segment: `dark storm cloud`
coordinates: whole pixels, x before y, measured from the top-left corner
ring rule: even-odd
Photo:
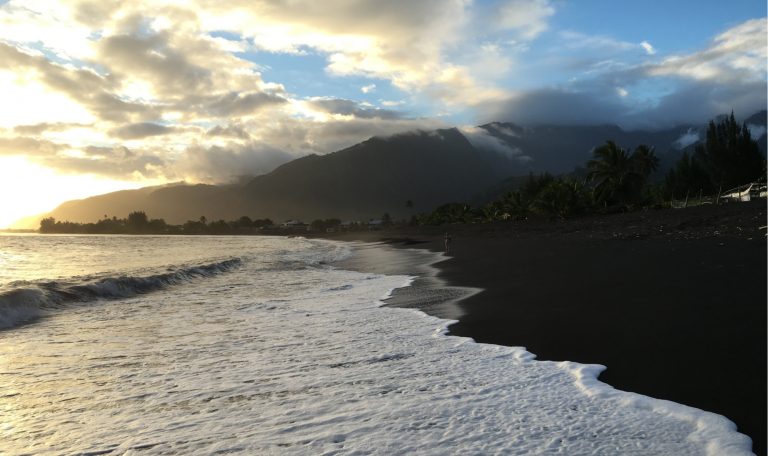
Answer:
[[[765,98],[768,88],[766,81],[756,81],[740,84],[720,84],[710,81],[704,81],[688,85],[661,99],[658,106],[650,108],[630,118],[633,124],[650,127],[656,125],[697,124],[705,122],[721,114],[727,114],[732,111],[740,118],[745,118],[765,108],[766,104]]]
[[[541,89],[523,93],[509,99],[487,104],[483,107],[482,123],[497,121],[518,123],[525,125],[552,124],[581,125],[611,122],[614,123],[624,115],[626,108],[617,101],[593,93],[579,92],[572,92],[556,89]]]

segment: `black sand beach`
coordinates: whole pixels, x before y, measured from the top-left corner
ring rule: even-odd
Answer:
[[[483,290],[445,308],[428,300],[422,310],[435,315],[460,320],[450,328],[451,334],[470,337],[479,342],[525,347],[541,360],[567,360],[608,366],[599,379],[617,388],[666,399],[724,415],[736,423],[739,430],[752,438],[754,452],[760,456],[766,452],[766,268],[766,201],[718,206],[642,212],[586,218],[563,222],[531,221],[489,225],[450,225],[453,242],[451,258],[438,264],[439,277],[449,285],[479,288]],[[394,245],[442,251],[444,227],[417,227],[397,230],[333,235],[334,239],[374,241],[385,240]]]

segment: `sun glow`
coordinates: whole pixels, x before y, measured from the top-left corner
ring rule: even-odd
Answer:
[[[124,189],[136,188],[157,183],[144,181],[138,182],[110,180],[88,175],[60,175],[52,170],[33,163],[22,157],[0,157],[0,228],[11,228],[22,218],[47,212],[66,201]]]
[[[0,94],[3,100],[3,105],[0,109],[0,127],[11,128],[18,125],[24,125],[48,122],[52,123],[61,122],[84,123],[92,123],[95,119],[85,108],[63,94],[50,90],[44,85],[36,80],[36,76],[32,73],[21,72],[17,74],[7,71],[0,71]]]

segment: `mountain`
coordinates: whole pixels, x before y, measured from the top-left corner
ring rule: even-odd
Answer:
[[[426,211],[448,201],[462,201],[483,190],[491,183],[515,172],[514,163],[494,152],[477,150],[456,128],[429,132],[419,132],[397,135],[384,139],[375,137],[351,147],[326,156],[308,156],[286,164],[269,174],[257,177],[244,187],[243,196],[250,213],[274,214],[279,218],[325,218],[331,216],[347,219],[365,219],[381,216],[385,211],[398,218],[409,216],[411,209],[406,208],[406,201],[412,201],[417,211]]]
[[[443,203],[459,201],[480,203],[521,180],[509,178],[546,171],[555,174],[571,172],[589,159],[593,148],[613,139],[620,147],[633,149],[642,143],[654,147],[661,160],[660,178],[685,150],[692,150],[705,135],[706,125],[685,125],[658,131],[626,131],[611,125],[587,126],[543,126],[527,127],[498,122],[487,124],[463,133],[456,128],[404,133],[385,138],[374,137],[346,149],[322,156],[312,155],[297,159],[244,183],[218,186],[177,184],[116,192],[64,203],[48,215],[60,220],[91,222],[105,217],[125,217],[130,211],[143,210],[152,218],[164,218],[168,223],[178,224],[204,216],[209,220],[233,220],[245,214],[253,218],[270,218],[277,222],[289,219],[310,220],[335,217],[345,220],[364,220],[381,217],[386,211],[394,218],[407,218],[417,212],[426,212]],[[766,111],[751,116],[745,121],[765,152],[766,132]],[[413,202],[413,208],[406,207],[407,200]]]
[[[312,155],[294,160],[243,185],[216,186],[208,185],[179,185],[122,191],[64,203],[48,215],[57,219],[78,222],[94,221],[106,216],[125,217],[130,211],[143,210],[152,218],[163,218],[169,223],[178,224],[204,216],[209,220],[233,220],[245,214],[257,219],[268,217],[276,221],[291,219],[309,220],[334,217],[349,220],[364,220],[381,217],[385,211],[395,218],[409,218],[413,211],[427,211],[447,201],[463,201],[484,190],[490,184],[521,170],[515,167],[516,162],[493,151],[477,150],[456,128],[443,130],[410,132],[385,138],[375,137],[346,149],[323,156]],[[413,209],[405,207],[409,199],[414,205]]]
[[[212,218],[216,216],[226,217],[230,214],[228,202],[232,200],[231,196],[232,186],[192,185],[178,183],[169,185],[148,187],[135,190],[124,190],[82,199],[65,202],[48,215],[60,220],[79,222],[91,222],[107,217],[125,218],[131,211],[144,210],[151,218],[161,218],[178,223],[191,219],[196,220],[202,215]]]

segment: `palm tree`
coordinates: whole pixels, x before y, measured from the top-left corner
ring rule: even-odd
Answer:
[[[658,169],[659,163],[659,159],[655,155],[654,149],[644,145],[640,145],[635,150],[630,158],[635,168],[635,172],[646,178],[651,174]]]
[[[639,145],[631,155],[611,141],[607,141],[605,145],[596,148],[593,152],[593,159],[587,162],[588,172],[587,180],[595,182],[595,199],[607,205],[612,204],[632,204],[641,201],[643,192],[648,178],[658,167],[659,161],[653,149],[645,145]]]
[[[607,205],[623,198],[621,194],[629,177],[632,173],[632,163],[629,156],[625,150],[620,148],[612,141],[607,141],[605,145],[600,146],[593,151],[593,159],[589,160],[587,164],[588,171],[587,180],[595,183],[595,199]]]

